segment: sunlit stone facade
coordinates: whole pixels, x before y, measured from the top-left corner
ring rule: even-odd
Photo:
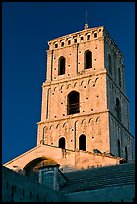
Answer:
[[[33,148],[3,165],[13,171],[3,168],[3,201],[26,201],[31,202],[36,201],[47,202],[62,201],[73,202],[107,201],[105,202],[120,201],[127,201],[131,202],[134,198],[134,163],[128,161],[133,160],[133,138],[130,132],[129,117],[129,102],[125,92],[124,68],[123,57],[119,49],[106,30],[104,26],[93,28],[86,26],[84,30],[55,39],[48,42],[49,48],[47,51],[47,75],[46,80],[42,86],[42,96],[41,119],[38,123],[37,140],[37,145]],[[98,189],[99,185],[104,182],[103,186]],[[65,183],[68,190],[64,191]],[[127,165],[121,164],[125,162],[129,162]],[[22,175],[30,177],[25,179]],[[112,172],[116,174],[112,178]],[[103,179],[98,182],[99,178]],[[103,170],[106,168],[111,170]],[[83,180],[83,185],[80,184]],[[116,170],[118,166],[119,170]],[[57,191],[60,191],[58,195]]]
[[[49,48],[47,51],[47,76],[45,81],[42,86],[42,97],[41,120],[38,124],[37,145],[44,144],[75,151],[78,150],[82,150],[92,152],[97,149],[102,153],[106,152],[116,156],[122,157],[127,160],[133,160],[133,138],[130,133],[129,124],[129,102],[125,92],[124,70],[123,57],[119,49],[106,30],[104,26],[94,28],[87,28],[81,31],[57,38],[48,42]]]

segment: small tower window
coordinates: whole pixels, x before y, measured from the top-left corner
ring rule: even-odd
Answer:
[[[63,137],[62,136],[59,140],[59,148],[65,149],[65,138]]]
[[[74,43],[77,43],[77,39],[74,39]]]
[[[85,52],[85,69],[93,68],[92,67],[92,52],[88,50],[86,51]]]
[[[75,91],[73,91],[69,93],[67,99],[67,113],[68,115],[78,113],[80,112],[79,107],[79,93]]]
[[[56,48],[58,48],[58,44],[56,42],[55,47]]]
[[[117,119],[121,121],[121,106],[120,102],[118,98],[116,98],[116,108],[115,106],[116,111],[116,115]]]
[[[128,161],[128,154],[127,147],[125,147],[125,160]]]
[[[121,155],[120,146],[120,142],[118,138],[117,142],[118,148],[118,157],[122,156]]]
[[[97,33],[94,33],[94,38],[97,38]]]
[[[61,42],[61,47],[65,46],[64,45],[64,42]]]
[[[64,57],[63,56],[59,58],[59,65],[58,74],[61,75],[65,74],[65,67],[66,61]]]
[[[81,38],[81,41],[83,41],[84,37],[83,39],[83,35]]]
[[[86,137],[83,133],[79,138],[79,150],[87,151],[86,150]]]
[[[90,35],[87,35],[87,40],[90,40]]]
[[[108,69],[110,74],[112,75],[112,62],[110,54],[108,56]]]
[[[120,88],[121,86],[121,72],[119,67],[118,69],[118,81]]]
[[[68,45],[72,44],[71,43],[70,39],[69,41],[68,39]]]

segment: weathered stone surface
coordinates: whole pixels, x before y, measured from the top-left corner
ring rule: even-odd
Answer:
[[[125,88],[123,58],[121,52],[104,27],[100,25],[100,27],[87,29],[49,41],[49,45],[47,65],[47,78],[42,87],[42,99],[41,120],[38,124],[37,145],[42,141],[47,144],[59,147],[59,138],[64,137],[66,142],[66,148],[72,150],[79,149],[79,138],[81,134],[85,134],[86,138],[86,150],[91,152],[95,149],[98,149],[102,152],[109,152],[118,157],[118,147],[117,143],[119,138],[120,144],[121,157],[126,158],[125,147],[127,148],[128,160],[133,160],[133,138],[129,131],[129,103],[125,93]],[[80,95],[80,111],[81,112],[69,115],[67,114],[68,98],[68,94],[72,91],[77,91]],[[88,49],[92,52],[92,67],[88,69],[85,69],[85,53]],[[58,74],[59,66],[59,60],[62,55],[66,59],[65,70],[65,74],[61,75]],[[116,98],[120,99],[121,113],[121,121],[117,120],[116,105]],[[111,68],[109,68],[109,54],[111,57]],[[120,77],[117,69],[120,69],[121,75]],[[89,35],[91,39],[87,39]],[[77,43],[75,43],[75,39],[77,39]],[[71,43],[68,45],[68,40]],[[98,35],[95,37],[95,33]],[[64,42],[63,47],[62,42]]]
[[[44,185],[34,182],[29,178],[13,171],[5,167],[2,167],[2,202],[65,202],[66,199],[65,199],[64,195],[59,192],[53,190],[49,188]]]
[[[104,27],[100,25],[100,27],[85,29],[81,31],[57,38],[48,42],[49,46],[49,50],[47,50],[47,78],[42,87],[42,96],[41,119],[38,123],[37,140],[37,146],[24,154],[5,164],[8,168],[12,168],[17,165],[22,169],[30,162],[40,157],[51,158],[60,165],[60,168],[78,168],[76,169],[87,168],[93,166],[101,166],[116,164],[120,162],[120,157],[129,161],[133,159],[133,138],[129,131],[129,119],[128,100],[125,94],[123,57],[119,49],[109,35]],[[79,92],[79,112],[71,114],[68,114],[68,95],[73,91]],[[92,52],[92,61],[89,68],[85,69],[85,62],[87,59],[86,52],[88,51]],[[64,57],[65,61],[65,73],[60,75],[59,72],[60,57]],[[63,149],[59,148],[59,142],[60,138],[64,138],[65,142]],[[118,113],[116,105],[117,98],[119,100],[120,106],[119,110],[121,119],[118,119]],[[80,140],[80,135],[85,135],[85,147],[80,148],[84,144]],[[98,150],[103,154],[93,154],[94,149]],[[115,156],[106,156],[106,153]],[[118,69],[120,69],[120,77],[119,74]],[[120,145],[118,148],[118,139]]]

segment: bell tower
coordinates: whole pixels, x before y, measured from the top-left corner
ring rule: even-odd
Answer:
[[[122,157],[128,160],[133,160],[133,139],[129,129],[129,104],[128,99],[125,94],[124,71],[123,57],[119,49],[108,33],[104,26],[89,28],[86,25],[84,30],[70,34],[48,41],[49,48],[47,51],[47,76],[45,81],[42,86],[42,95],[41,120],[38,124],[37,141],[37,145],[41,144],[75,151],[80,150],[92,152],[96,149],[103,153],[106,152],[116,156]]]

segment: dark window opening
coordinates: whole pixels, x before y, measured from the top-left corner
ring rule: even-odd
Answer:
[[[59,140],[59,148],[65,149],[65,138],[63,137],[62,136]]]
[[[32,198],[32,192],[30,192],[30,201]]]
[[[98,37],[97,36],[97,33],[94,33],[94,38]]]
[[[23,191],[22,195],[24,196],[25,192],[24,188]]]
[[[79,150],[87,151],[86,150],[86,137],[83,133],[79,138]]]
[[[74,43],[77,43],[77,39],[74,39]]]
[[[79,97],[79,93],[75,91],[72,91],[72,92],[68,94],[68,98],[67,101],[68,99],[67,104],[67,113],[68,115],[78,113],[80,112],[79,107],[79,99],[80,101]]]
[[[92,52],[88,50],[85,52],[85,69],[93,68],[92,67]]]
[[[81,42],[83,39],[83,37],[81,37]]]
[[[64,57],[60,57],[59,62],[59,67],[58,74],[61,75],[65,74],[65,58]]]
[[[55,48],[59,47],[58,46],[58,44],[55,44]]]
[[[111,75],[112,73],[112,63],[110,53],[108,56],[108,68]]]
[[[125,160],[128,161],[128,154],[127,147],[125,147]]]
[[[62,48],[64,46],[64,42],[62,42],[61,45]]]
[[[117,142],[118,148],[118,157],[122,156],[121,155],[120,148],[120,143],[119,138]]]
[[[70,45],[71,41],[69,39],[68,41],[68,45]]]
[[[90,40],[90,35],[87,35],[87,40]]]
[[[119,67],[118,69],[118,79],[119,85],[121,88],[121,72]]]
[[[121,121],[121,107],[120,102],[118,98],[116,98],[116,115],[117,119]]]

